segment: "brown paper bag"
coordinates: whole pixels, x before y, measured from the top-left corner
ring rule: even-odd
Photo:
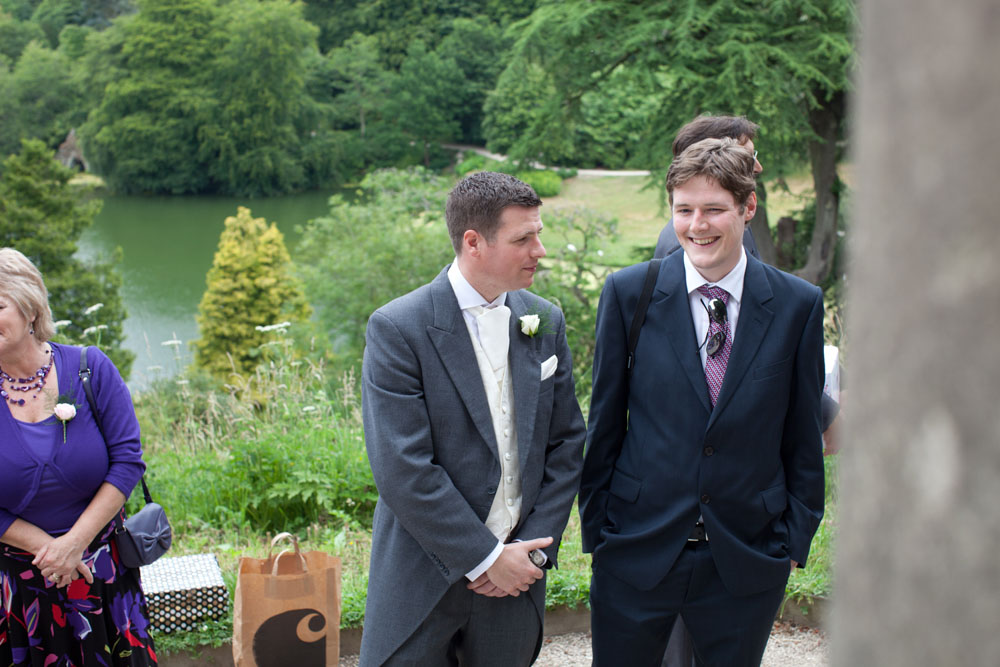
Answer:
[[[297,538],[288,533],[281,533],[273,538],[267,560],[241,557],[233,609],[233,656],[236,667],[338,666],[341,589],[341,563],[339,558],[319,551],[300,552]],[[291,540],[295,550],[287,549],[272,557],[275,545],[281,540]]]

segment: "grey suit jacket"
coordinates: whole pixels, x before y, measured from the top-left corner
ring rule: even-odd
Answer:
[[[502,472],[489,407],[469,334],[445,269],[430,283],[376,310],[368,322],[363,368],[363,414],[367,452],[380,496],[375,511],[366,614],[361,651],[361,665],[381,665],[417,628],[450,586],[460,580],[494,550],[497,540],[484,524]],[[522,494],[521,517],[511,539],[552,536],[555,541],[545,552],[553,562],[578,486],[586,430],[575,395],[570,354],[565,335],[565,320],[557,307],[524,290],[507,293],[507,304],[511,311],[510,353]],[[551,332],[530,337],[520,332],[519,316],[539,313]],[[541,618],[544,610],[544,577],[528,590]],[[559,359],[556,374],[541,382],[540,364],[554,354]]]

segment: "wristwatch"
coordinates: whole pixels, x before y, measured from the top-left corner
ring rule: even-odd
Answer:
[[[548,561],[546,556],[541,550],[537,549],[533,549],[528,554],[531,561],[536,567],[540,568],[544,568]]]

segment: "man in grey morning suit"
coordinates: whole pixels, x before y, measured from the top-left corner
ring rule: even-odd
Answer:
[[[445,215],[457,259],[430,283],[378,309],[369,319],[363,367],[363,413],[367,451],[380,496],[375,512],[367,604],[360,665],[528,665],[540,649],[545,590],[544,570],[553,565],[578,485],[585,429],[575,394],[563,315],[554,305],[526,291],[545,252],[540,240],[539,198],[529,186],[510,176],[485,171],[463,179],[450,193]],[[541,322],[530,327],[535,314]]]

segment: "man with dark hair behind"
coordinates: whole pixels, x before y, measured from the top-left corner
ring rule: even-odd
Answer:
[[[820,412],[823,377],[823,301],[820,289],[747,255],[740,240],[756,209],[753,155],[732,139],[707,139],[688,147],[670,167],[666,183],[681,251],[668,256],[656,269],[651,297],[631,365],[628,360],[628,334],[650,264],[646,262],[609,275],[599,301],[588,442],[579,500],[584,551],[594,553],[591,594],[594,665],[659,665],[677,614],[684,615],[699,664],[733,667],[759,665],[791,568],[803,565],[823,513],[824,491]]]
[[[363,366],[363,417],[367,451],[380,496],[375,510],[367,602],[360,665],[529,665],[541,647],[546,568],[552,568],[578,485],[585,430],[575,393],[563,315],[553,304],[527,291],[545,251],[541,241],[540,199],[529,186],[510,175],[484,171],[466,177],[449,193],[445,217],[457,258],[430,283],[379,308],[368,321]]]

